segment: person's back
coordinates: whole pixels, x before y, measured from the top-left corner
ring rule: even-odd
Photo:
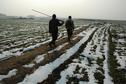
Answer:
[[[55,42],[58,36],[58,26],[59,26],[63,25],[64,21],[56,19],[56,15],[54,13],[52,17],[52,18],[49,22],[49,32],[52,36],[52,40],[49,44],[51,47],[52,44],[55,45]]]
[[[72,19],[69,19],[67,20],[65,25],[67,29],[74,29],[74,24]]]
[[[52,33],[58,32],[58,26],[62,25],[58,22],[60,21],[56,19],[51,19],[49,23],[49,32]]]
[[[66,20],[65,26],[67,30],[68,38],[69,43],[72,36],[74,29],[74,23],[71,16],[69,16],[67,22]]]

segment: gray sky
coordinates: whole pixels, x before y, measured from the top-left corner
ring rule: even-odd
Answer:
[[[44,16],[42,15],[32,11],[31,9],[35,9],[47,14],[52,15],[54,13],[58,15],[56,16],[63,17],[68,17],[66,16],[70,15],[76,18],[85,18],[107,19],[124,20],[126,20],[126,0],[0,0],[0,13],[3,13],[8,15],[17,16],[25,16],[29,15]]]

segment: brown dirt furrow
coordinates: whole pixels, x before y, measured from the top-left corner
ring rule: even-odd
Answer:
[[[78,42],[81,41],[79,40],[83,38],[81,37],[74,37],[77,39],[72,40],[72,44],[67,43],[69,44],[67,44],[62,48],[60,50],[49,53],[46,55],[45,56],[44,60],[40,63],[35,65],[35,66],[31,68],[27,68],[19,66],[21,67],[17,69],[19,70],[18,71],[16,75],[17,76],[12,76],[11,78],[7,78],[1,81],[6,84],[10,84],[11,81],[11,84],[15,84],[23,80],[26,75],[26,74],[30,74],[34,72],[38,67],[39,69],[39,66],[44,66],[44,65],[53,61],[65,52],[66,52],[66,50],[73,46]]]
[[[13,70],[11,69],[17,68],[25,64],[27,64],[31,62],[37,55],[40,55],[48,52],[49,50],[49,48],[48,43],[46,43],[44,44],[39,47],[26,52],[22,55],[17,57],[13,57],[7,60],[0,61],[0,74],[2,75],[3,73],[3,75],[8,73],[8,71]],[[56,46],[58,46],[66,42],[67,42],[67,38],[61,38],[59,39],[58,40],[56,44],[58,45]],[[74,32],[74,36],[78,34],[88,28],[86,26],[85,28],[81,28],[77,30]]]

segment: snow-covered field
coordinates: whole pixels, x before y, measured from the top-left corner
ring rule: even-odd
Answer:
[[[0,28],[0,39],[1,37],[0,44],[0,83],[3,84],[125,84],[126,78],[126,25],[120,24],[91,21],[85,22],[87,21],[75,21],[76,23],[76,27],[73,38],[72,39],[72,44],[69,44],[66,39],[66,31],[64,27],[64,26],[59,28],[60,33],[59,36],[57,43],[57,47],[53,49],[48,49],[47,43],[50,41],[50,37],[48,33],[48,23],[46,22],[26,21],[20,21],[12,22],[6,21],[6,23],[5,23],[1,21]],[[119,80],[115,82],[116,78],[113,74],[113,70],[111,68],[117,69],[121,72],[119,74],[120,78]],[[117,68],[114,67],[110,61],[115,62],[116,62],[117,59],[117,65],[115,65]],[[113,42],[115,46],[116,45],[113,49],[112,54],[111,54],[110,50],[112,47]],[[113,55],[116,57],[113,59],[109,58]],[[5,27],[5,29],[2,28]],[[83,31],[78,31],[81,30]]]
[[[39,21],[29,20],[31,21],[27,20],[0,20],[0,60],[3,60],[9,58],[13,56],[20,56],[23,52],[28,51],[36,47],[38,47],[45,43],[50,41],[51,38],[49,33],[48,32],[48,21]],[[66,31],[64,27],[65,26],[63,26],[59,28],[59,38],[64,36],[65,34],[66,36]],[[87,22],[83,24],[82,25],[82,20],[81,22],[79,21],[75,21],[77,22],[76,24],[77,28],[85,24],[86,25],[90,23]]]
[[[120,65],[121,66],[117,68],[120,68],[125,69],[126,67],[126,26],[122,27],[119,27],[119,25],[116,26],[112,28],[113,31],[117,31],[116,32],[116,37],[113,37],[112,41],[116,43],[116,49],[115,47],[114,55],[115,55],[117,60]],[[114,33],[115,33],[115,32],[114,32]]]

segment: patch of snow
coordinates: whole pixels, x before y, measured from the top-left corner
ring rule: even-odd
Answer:
[[[45,54],[41,55],[40,55],[35,58],[35,62],[38,63],[39,63],[44,60],[44,58]]]
[[[82,57],[80,57],[81,59],[80,60],[81,60],[81,63],[85,65],[88,65],[89,64],[89,61],[88,61],[87,57],[83,57],[83,60]],[[81,59],[82,59],[82,60]]]
[[[7,75],[0,75],[0,81],[6,78],[9,78],[15,75],[16,75],[17,69],[14,69],[10,71],[9,72]]]
[[[88,82],[80,81],[79,84],[88,84]]]
[[[83,77],[83,74],[75,74],[74,76],[78,78],[79,79]]]
[[[36,48],[42,45],[42,43],[37,43],[39,44],[33,45],[23,49],[23,52],[28,51],[32,49]]]
[[[76,65],[72,64],[70,64],[68,68],[66,70],[62,71],[60,75],[61,75],[61,79],[60,80],[55,83],[57,84],[67,84],[65,83],[69,80],[65,77],[72,75],[74,70],[76,69]]]
[[[77,35],[80,36],[85,36],[86,34],[86,32],[84,31],[79,34]]]
[[[118,36],[122,37],[126,37],[126,34],[120,33],[122,34],[118,34]]]
[[[0,53],[0,60],[3,60],[13,56],[19,56],[23,53],[19,51],[16,51],[21,49],[13,49],[8,51],[3,51],[1,55]]]
[[[105,41],[107,42],[103,42],[107,44],[105,45],[104,46],[104,50],[105,54],[104,52],[105,58],[103,68],[104,68],[105,74],[104,84],[114,84],[112,81],[112,79],[110,75],[109,74],[108,61],[108,55],[109,57],[108,53],[109,49],[108,50],[109,46],[109,42]],[[106,38],[108,40],[109,35],[107,31],[106,34],[107,35]]]
[[[36,64],[30,64],[26,65],[23,65],[23,67],[27,68],[31,68]]]
[[[73,62],[79,62],[79,59],[73,59]]]
[[[89,78],[89,80],[88,84],[97,84],[97,80],[95,79],[94,74],[95,73],[97,69],[95,69],[99,67],[98,66],[97,64],[94,64],[88,69],[87,70]]]
[[[22,48],[17,48],[7,51],[2,52],[2,54],[0,54],[0,59],[4,60],[5,59],[9,58],[13,56],[20,56],[23,52],[34,49],[34,48],[39,47],[43,44],[48,42],[52,40],[48,40],[46,41],[41,43],[35,44],[37,45],[32,45],[26,48],[23,48],[23,50],[24,51],[20,51]]]
[[[122,43],[126,43],[125,39],[119,39],[118,42]]]
[[[119,69],[120,68],[124,68],[125,70],[126,66],[126,56],[118,56],[120,55],[116,52],[113,54],[115,55],[117,60],[120,65]]]
[[[57,51],[64,47],[64,46],[68,44],[69,43],[63,43],[65,44],[61,45],[54,49],[48,52],[49,53],[53,53],[51,52]]]

